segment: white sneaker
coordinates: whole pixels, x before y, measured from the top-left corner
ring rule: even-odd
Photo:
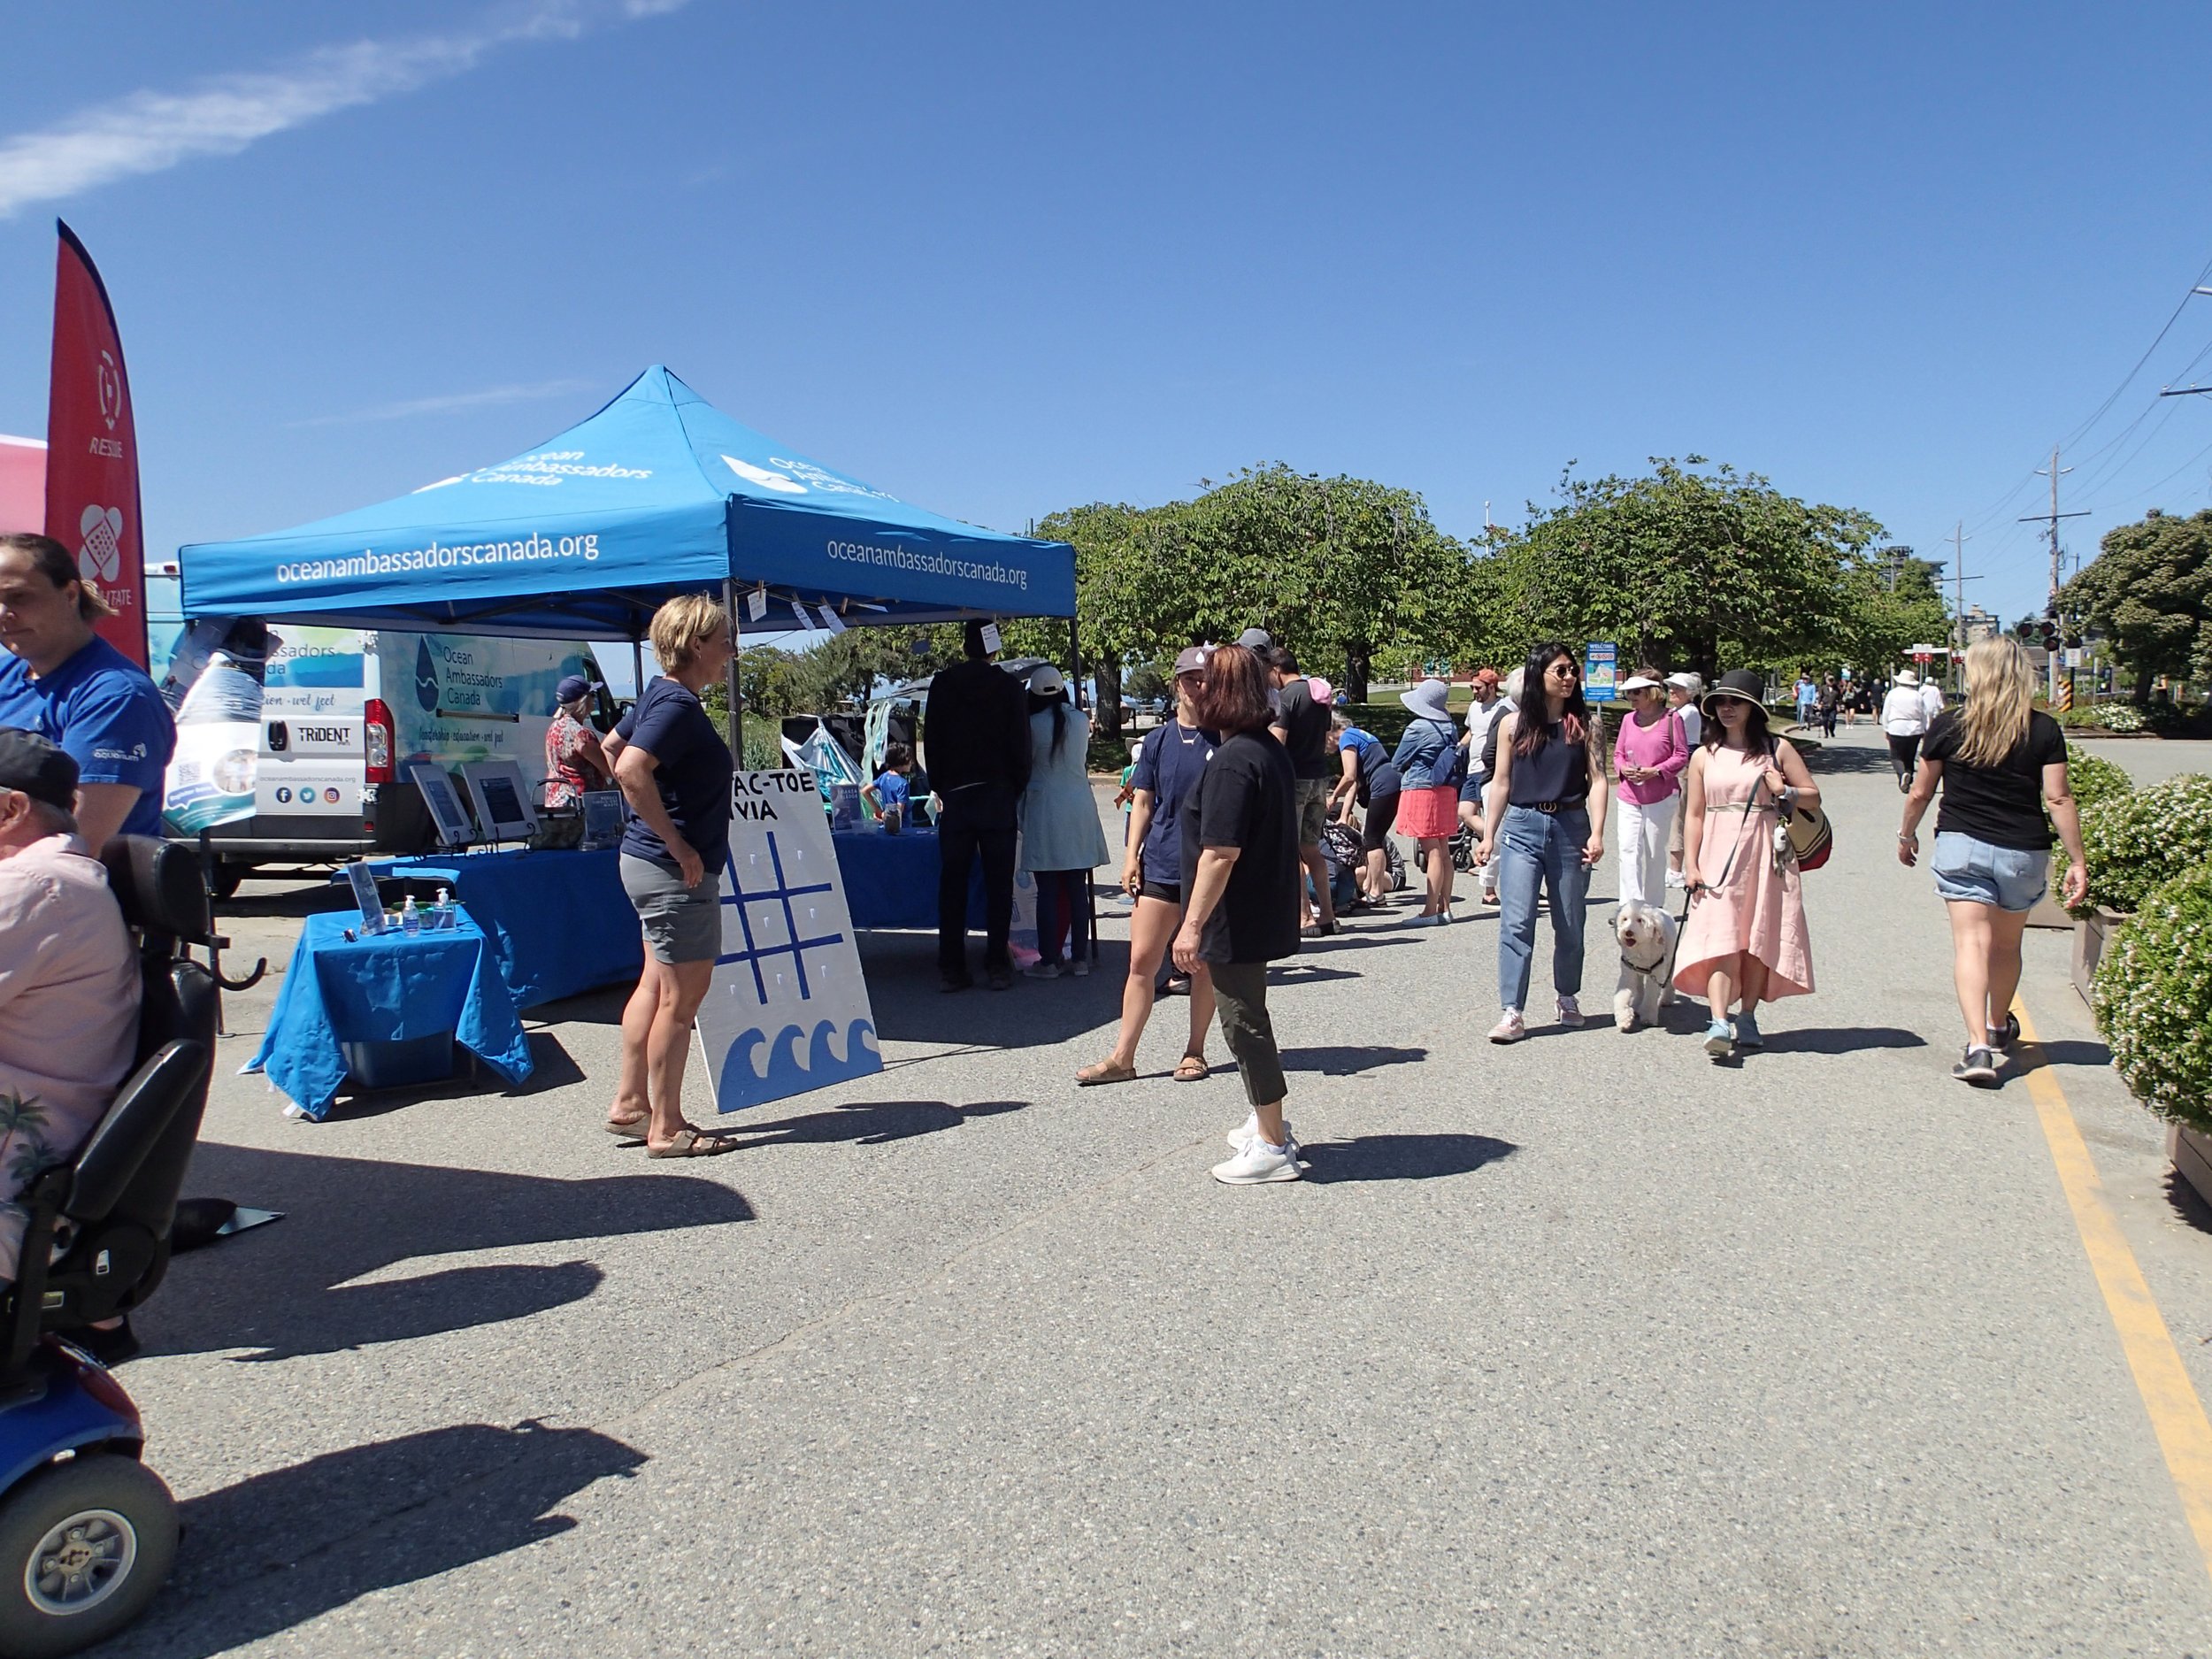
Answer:
[[[1294,1141],[1280,1146],[1271,1146],[1256,1138],[1235,1156],[1214,1166],[1211,1172],[1216,1179],[1225,1184],[1242,1185],[1299,1180],[1302,1171]]]
[[[1678,891],[1686,891],[1686,878],[1682,871],[1670,869],[1665,875],[1665,884],[1668,888]]]
[[[1225,1134],[1226,1144],[1233,1150],[1240,1151],[1260,1138],[1256,1113],[1253,1112],[1240,1125]],[[1283,1121],[1286,1141],[1294,1145],[1294,1136],[1290,1121],[1286,1118]]]
[[[1576,996],[1562,995],[1557,999],[1557,1012],[1558,1023],[1564,1026],[1578,1027],[1584,1024],[1584,1018],[1579,1009]]]

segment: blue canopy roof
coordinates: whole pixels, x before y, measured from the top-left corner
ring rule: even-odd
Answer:
[[[749,591],[764,583],[773,598],[764,619],[740,618],[750,632],[786,631],[799,624],[789,601],[834,605],[846,624],[948,621],[979,616],[1073,616],[1074,550],[1068,544],[1002,534],[930,514],[795,453],[716,411],[665,368],[655,365],[592,418],[514,460],[444,480],[400,498],[293,529],[180,549],[183,607],[188,616],[257,616],[335,625],[603,639],[638,637],[662,599],[733,580]]]

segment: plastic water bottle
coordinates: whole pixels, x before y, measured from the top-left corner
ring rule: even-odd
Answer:
[[[403,933],[412,935],[419,933],[422,926],[421,916],[413,895],[410,895],[405,899],[400,918],[400,926]]]

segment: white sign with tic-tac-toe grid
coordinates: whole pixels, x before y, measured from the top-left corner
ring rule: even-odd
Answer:
[[[883,1069],[828,821],[813,776],[801,769],[735,773],[729,849],[721,876],[722,947],[695,1027],[722,1115]]]

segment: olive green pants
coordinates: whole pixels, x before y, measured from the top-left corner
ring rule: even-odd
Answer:
[[[1256,1106],[1281,1102],[1288,1090],[1266,1004],[1268,963],[1209,964],[1217,1000],[1217,1020],[1226,1045],[1234,1057],[1250,1103]]]

